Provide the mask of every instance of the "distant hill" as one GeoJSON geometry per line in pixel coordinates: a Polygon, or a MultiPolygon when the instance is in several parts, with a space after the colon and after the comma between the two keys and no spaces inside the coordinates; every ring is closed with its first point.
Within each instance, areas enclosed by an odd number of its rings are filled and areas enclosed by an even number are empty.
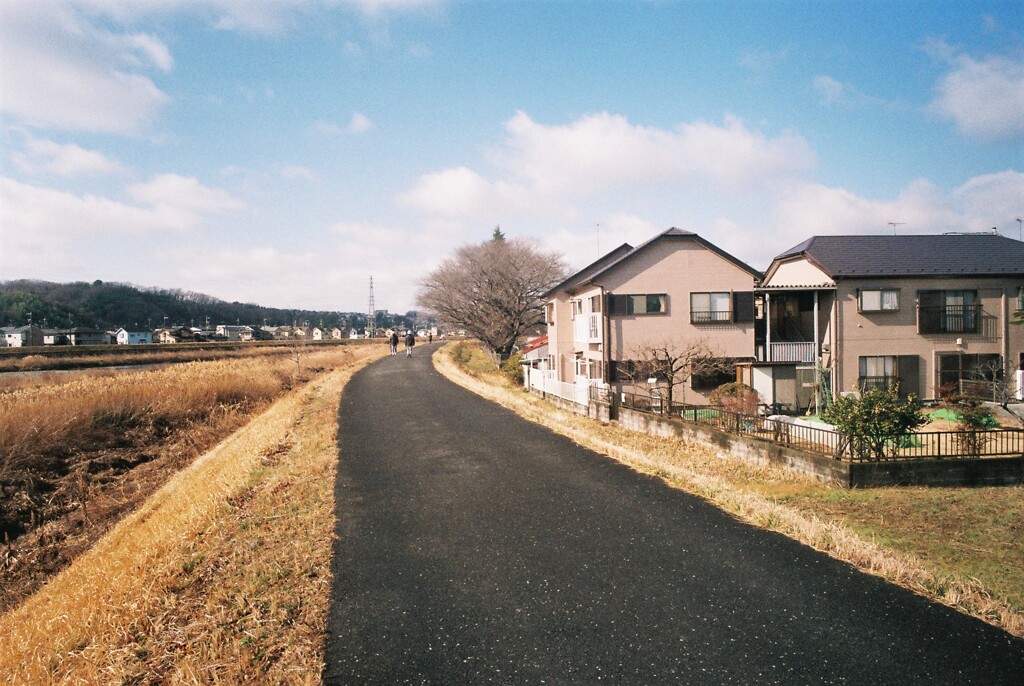
{"type": "MultiPolygon", "coordinates": [[[[92,327],[104,330],[122,327],[158,328],[164,325],[199,326],[223,324],[274,325],[306,324],[319,326],[362,329],[366,324],[366,313],[351,313],[269,308],[253,304],[223,301],[208,295],[189,291],[148,288],[121,283],[95,282],[58,283],[30,280],[0,282],[0,326],[20,326],[28,323],[29,313],[33,324],[49,328],[92,327]]],[[[378,326],[405,326],[408,322],[408,317],[388,314],[384,322],[378,321],[378,326]]]]}

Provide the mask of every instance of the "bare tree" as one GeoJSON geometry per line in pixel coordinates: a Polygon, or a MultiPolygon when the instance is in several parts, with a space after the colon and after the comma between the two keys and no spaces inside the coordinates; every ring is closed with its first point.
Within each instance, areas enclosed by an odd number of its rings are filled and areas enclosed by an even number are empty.
{"type": "Polygon", "coordinates": [[[490,241],[464,246],[421,281],[417,302],[446,323],[466,330],[469,334],[478,339],[502,360],[510,356],[518,338],[530,328],[543,321],[543,303],[540,296],[566,276],[566,267],[559,255],[543,251],[532,242],[522,239],[507,239],[497,228],[490,241]]]}
{"type": "Polygon", "coordinates": [[[721,356],[720,352],[712,348],[704,338],[667,340],[659,343],[640,343],[629,350],[630,364],[626,365],[625,375],[635,384],[651,379],[656,379],[659,387],[664,387],[667,406],[671,411],[677,385],[681,386],[694,377],[708,376],[727,373],[735,368],[734,362],[730,359],[721,356]]]}
{"type": "Polygon", "coordinates": [[[1016,380],[1013,374],[1006,374],[1002,359],[990,360],[974,371],[973,376],[978,380],[983,383],[986,389],[986,395],[985,400],[990,400],[998,405],[1006,412],[1014,417],[1024,426],[1024,416],[1019,415],[1010,405],[1016,402],[1016,380]]]}

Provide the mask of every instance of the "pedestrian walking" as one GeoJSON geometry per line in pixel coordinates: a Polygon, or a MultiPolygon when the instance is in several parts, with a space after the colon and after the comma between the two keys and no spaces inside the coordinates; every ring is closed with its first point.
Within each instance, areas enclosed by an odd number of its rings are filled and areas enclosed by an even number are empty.
{"type": "Polygon", "coordinates": [[[432,343],[433,337],[433,335],[431,331],[429,334],[428,332],[428,343],[432,343]]]}
{"type": "Polygon", "coordinates": [[[397,355],[397,350],[399,339],[397,332],[393,331],[389,339],[390,347],[390,353],[393,357],[397,355]]]}
{"type": "Polygon", "coordinates": [[[406,346],[406,356],[411,358],[412,349],[415,344],[415,335],[411,330],[406,333],[404,342],[406,346]]]}

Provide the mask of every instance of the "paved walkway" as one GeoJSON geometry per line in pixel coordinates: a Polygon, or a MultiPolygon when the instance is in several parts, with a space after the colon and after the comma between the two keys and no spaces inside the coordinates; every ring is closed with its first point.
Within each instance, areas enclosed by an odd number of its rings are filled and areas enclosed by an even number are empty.
{"type": "Polygon", "coordinates": [[[612,683],[617,684],[1024,684],[1024,641],[874,578],[781,536],[749,527],[702,501],[576,445],[448,382],[432,369],[426,347],[416,347],[413,358],[387,357],[353,377],[341,408],[340,468],[336,484],[338,530],[324,678],[330,684],[612,683]]]}

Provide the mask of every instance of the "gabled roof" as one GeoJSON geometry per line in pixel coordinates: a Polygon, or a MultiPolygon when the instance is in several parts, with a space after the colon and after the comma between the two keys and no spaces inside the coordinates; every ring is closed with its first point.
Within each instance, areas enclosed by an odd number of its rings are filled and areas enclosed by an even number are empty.
{"type": "Polygon", "coordinates": [[[626,261],[631,259],[657,243],[666,240],[682,240],[695,242],[750,274],[756,280],[760,280],[762,276],[760,272],[695,233],[672,227],[634,248],[626,244],[607,254],[592,264],[575,273],[546,293],[545,297],[559,290],[572,290],[582,285],[588,284],[626,261]]]}
{"type": "Polygon", "coordinates": [[[777,256],[768,271],[769,276],[779,262],[801,257],[805,258],[833,278],[856,277],[939,276],[1003,276],[1024,275],[1024,242],[994,234],[889,235],[814,236],[777,256]]]}
{"type": "Polygon", "coordinates": [[[601,272],[608,266],[634,250],[627,242],[618,247],[570,276],[547,291],[542,297],[546,298],[556,291],[565,290],[571,290],[580,285],[587,282],[596,274],[601,272]]]}
{"type": "Polygon", "coordinates": [[[532,340],[524,345],[521,349],[521,353],[525,354],[541,348],[548,345],[549,341],[549,337],[545,334],[532,340]]]}

